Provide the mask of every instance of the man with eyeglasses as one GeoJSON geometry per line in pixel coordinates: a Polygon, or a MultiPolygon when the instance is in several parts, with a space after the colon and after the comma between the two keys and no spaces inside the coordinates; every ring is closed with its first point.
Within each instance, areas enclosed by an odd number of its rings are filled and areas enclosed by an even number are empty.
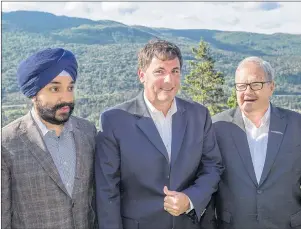
{"type": "Polygon", "coordinates": [[[274,106],[269,102],[275,88],[274,71],[269,63],[257,57],[248,57],[239,63],[235,76],[235,85],[237,93],[238,108],[225,111],[213,117],[214,127],[218,143],[225,167],[225,171],[222,176],[218,191],[214,199],[216,215],[211,217],[216,221],[218,229],[276,229],[301,228],[301,194],[300,189],[301,167],[301,115],[292,111],[274,106]]]}

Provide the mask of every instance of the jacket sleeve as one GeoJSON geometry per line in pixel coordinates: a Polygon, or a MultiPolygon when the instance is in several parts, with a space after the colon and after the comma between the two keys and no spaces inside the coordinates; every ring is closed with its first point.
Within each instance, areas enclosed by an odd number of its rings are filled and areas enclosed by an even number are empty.
{"type": "MultiPolygon", "coordinates": [[[[96,199],[95,188],[96,184],[95,183],[95,172],[93,172],[93,180],[92,193],[92,198],[91,202],[92,201],[91,205],[94,212],[96,215],[96,199]]],[[[95,126],[93,124],[93,139],[94,147],[93,151],[94,155],[93,154],[94,162],[95,162],[96,144],[95,143],[97,134],[97,130],[95,126]]],[[[94,224],[92,227],[94,229],[98,229],[98,222],[97,217],[95,217],[94,224]]],[[[95,163],[94,163],[93,171],[95,170],[95,163]]]]}
{"type": "Polygon", "coordinates": [[[7,151],[2,145],[1,150],[1,155],[2,153],[1,162],[1,228],[6,229],[11,229],[11,213],[12,215],[11,206],[11,176],[9,167],[6,161],[5,160],[5,156],[7,153],[7,151]]]}
{"type": "Polygon", "coordinates": [[[122,229],[122,224],[120,212],[120,192],[119,188],[120,180],[120,155],[118,143],[114,135],[114,131],[105,113],[101,115],[100,124],[102,131],[99,132],[96,138],[96,148],[95,169],[96,191],[96,203],[98,223],[99,229],[110,229],[108,228],[122,229]]]}
{"type": "Polygon", "coordinates": [[[196,179],[193,185],[189,187],[183,191],[191,200],[194,206],[198,219],[199,220],[201,219],[202,213],[206,208],[211,198],[211,195],[217,190],[221,175],[224,169],[220,152],[216,139],[212,122],[208,109],[206,109],[204,131],[203,142],[202,155],[196,179]]]}

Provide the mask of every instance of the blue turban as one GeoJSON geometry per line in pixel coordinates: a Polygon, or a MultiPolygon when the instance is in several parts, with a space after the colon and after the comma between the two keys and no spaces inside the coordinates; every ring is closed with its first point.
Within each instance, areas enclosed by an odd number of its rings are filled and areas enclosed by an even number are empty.
{"type": "Polygon", "coordinates": [[[25,60],[21,62],[18,68],[17,72],[18,84],[22,92],[25,96],[30,97],[34,96],[44,87],[49,83],[64,70],[69,73],[73,80],[76,81],[77,75],[77,70],[78,66],[75,57],[71,51],[65,50],[61,48],[55,48],[53,49],[49,48],[38,52],[29,57],[25,60]]]}

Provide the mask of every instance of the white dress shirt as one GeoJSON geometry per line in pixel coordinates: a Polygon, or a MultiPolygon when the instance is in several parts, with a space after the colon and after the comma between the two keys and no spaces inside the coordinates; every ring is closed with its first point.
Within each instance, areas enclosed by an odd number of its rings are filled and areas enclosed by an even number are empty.
{"type": "Polygon", "coordinates": [[[146,97],[144,93],[144,99],[150,114],[152,118],[159,133],[168,153],[169,159],[170,162],[171,160],[171,153],[172,133],[172,115],[177,112],[176,100],[174,99],[172,104],[166,116],[166,118],[162,111],[157,110],[150,102],[146,97]]]}
{"type": "MultiPolygon", "coordinates": [[[[177,111],[176,99],[174,99],[170,108],[166,116],[164,115],[162,111],[157,110],[149,101],[144,92],[144,100],[151,116],[159,133],[168,153],[169,159],[169,163],[171,160],[171,154],[172,134],[172,115],[176,113],[177,111]]],[[[188,196],[190,203],[190,209],[185,213],[187,213],[194,209],[193,203],[191,201],[189,197],[188,196]]]]}
{"type": "Polygon", "coordinates": [[[257,181],[259,184],[265,162],[267,149],[268,137],[270,121],[270,115],[271,109],[269,104],[269,108],[261,119],[261,123],[259,127],[258,128],[242,113],[243,118],[247,136],[248,143],[250,151],[254,169],[257,181]]]}

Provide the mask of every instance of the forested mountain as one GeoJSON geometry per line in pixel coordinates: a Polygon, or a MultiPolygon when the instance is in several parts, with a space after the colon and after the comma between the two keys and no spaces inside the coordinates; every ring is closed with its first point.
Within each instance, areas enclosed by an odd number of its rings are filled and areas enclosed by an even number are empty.
{"type": "Polygon", "coordinates": [[[199,29],[183,30],[163,28],[152,28],[141,26],[129,26],[118,22],[106,20],[95,21],[87,19],[53,15],[49,13],[26,11],[17,11],[8,13],[2,13],[2,126],[23,114],[27,109],[24,104],[30,104],[30,101],[20,94],[16,80],[16,70],[20,61],[34,52],[47,47],[63,47],[75,53],[79,63],[79,77],[76,90],[77,98],[77,104],[75,114],[97,123],[100,112],[109,107],[125,100],[133,97],[141,87],[138,82],[137,75],[137,51],[149,40],[153,38],[163,38],[176,43],[181,48],[184,58],[184,64],[183,79],[189,71],[188,61],[194,59],[190,48],[196,47],[201,38],[210,44],[213,56],[216,61],[216,69],[226,74],[226,82],[228,86],[225,90],[230,96],[230,88],[234,81],[234,73],[239,61],[248,56],[257,55],[269,61],[275,69],[277,86],[273,101],[280,106],[297,110],[301,110],[301,35],[279,34],[268,35],[242,32],[231,32],[199,29]]]}

